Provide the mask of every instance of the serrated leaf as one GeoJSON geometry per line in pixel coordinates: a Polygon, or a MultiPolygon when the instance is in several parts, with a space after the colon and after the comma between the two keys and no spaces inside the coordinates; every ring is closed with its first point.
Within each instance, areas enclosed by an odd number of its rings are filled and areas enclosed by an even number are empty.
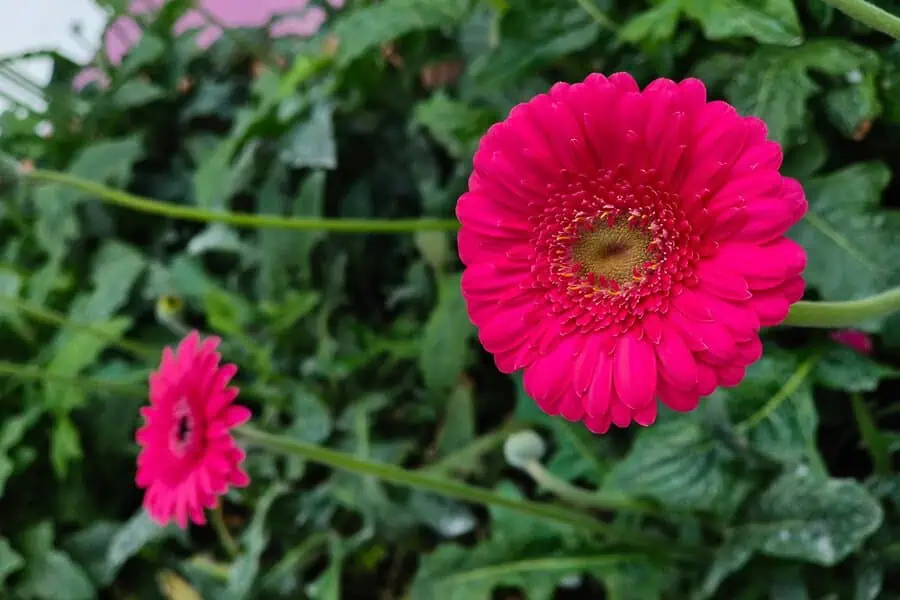
{"type": "Polygon", "coordinates": [[[751,448],[775,461],[790,463],[801,460],[814,445],[818,422],[818,416],[812,396],[812,373],[817,360],[816,356],[799,362],[795,355],[771,349],[760,360],[748,367],[746,377],[739,387],[728,390],[720,390],[732,420],[741,422],[739,429],[748,438],[751,448]]]}
{"type": "Polygon", "coordinates": [[[279,156],[282,161],[294,168],[301,168],[306,167],[324,169],[335,169],[337,165],[337,151],[332,121],[333,107],[329,104],[316,104],[307,120],[302,121],[293,127],[284,137],[281,142],[282,146],[279,156]]]}
{"type": "Polygon", "coordinates": [[[449,390],[455,385],[467,362],[467,347],[468,341],[474,330],[469,320],[464,301],[460,291],[460,275],[445,275],[439,282],[438,302],[427,322],[423,334],[419,362],[420,368],[427,387],[436,392],[449,390]]]}
{"type": "Polygon", "coordinates": [[[890,171],[884,164],[876,162],[854,164],[807,182],[805,188],[810,207],[806,218],[793,228],[790,235],[807,250],[808,262],[804,275],[808,285],[817,289],[824,300],[845,300],[863,297],[880,292],[897,280],[898,263],[884,259],[892,255],[900,240],[900,212],[880,210],[881,196],[890,179],[890,171]]]}
{"type": "Polygon", "coordinates": [[[828,388],[850,392],[870,392],[875,391],[883,380],[900,378],[900,370],[880,363],[850,348],[843,346],[838,346],[827,351],[817,364],[815,374],[816,382],[828,388]]]}
{"type": "Polygon", "coordinates": [[[275,483],[269,487],[256,504],[252,520],[242,536],[245,550],[233,563],[229,571],[228,584],[226,591],[226,600],[244,600],[250,596],[260,568],[260,559],[268,543],[271,533],[266,523],[270,511],[274,502],[288,490],[281,483],[275,483]]]}
{"type": "Polygon", "coordinates": [[[193,177],[194,193],[194,201],[199,207],[218,210],[224,210],[229,204],[230,199],[245,185],[253,175],[257,148],[256,144],[249,144],[242,149],[237,157],[232,159],[234,151],[232,139],[226,139],[211,152],[203,157],[193,177]]]}
{"type": "MultiPolygon", "coordinates": [[[[51,184],[40,187],[35,194],[34,200],[38,218],[35,234],[42,248],[52,256],[60,256],[68,246],[79,234],[79,227],[75,215],[75,203],[90,196],[77,189],[56,184],[51,184]]],[[[140,136],[132,136],[127,138],[101,141],[83,148],[71,163],[67,173],[98,183],[110,184],[117,188],[123,187],[130,179],[133,166],[146,153],[140,136]]]]}
{"type": "Polygon", "coordinates": [[[339,67],[344,67],[367,52],[411,32],[425,30],[455,24],[465,16],[470,4],[469,0],[386,0],[378,4],[354,10],[338,18],[333,31],[338,41],[338,52],[335,60],[339,67]]]}
{"type": "Polygon", "coordinates": [[[90,293],[82,293],[73,302],[69,313],[73,320],[85,323],[109,318],[125,305],[129,298],[135,284],[143,273],[147,265],[146,258],[135,247],[113,240],[104,243],[94,258],[90,280],[93,288],[90,293]]]}
{"type": "Polygon", "coordinates": [[[130,559],[148,544],[171,535],[171,529],[162,527],[153,522],[145,510],[140,510],[119,528],[113,536],[106,550],[104,562],[104,569],[108,574],[113,575],[130,559]]]}
{"type": "Polygon", "coordinates": [[[96,592],[85,572],[65,553],[53,548],[53,526],[45,521],[26,530],[22,539],[22,553],[26,559],[26,564],[16,591],[22,597],[37,600],[89,600],[95,597],[96,592]]]}
{"type": "Polygon", "coordinates": [[[759,117],[766,122],[770,137],[786,146],[802,141],[799,134],[808,121],[808,100],[821,89],[808,74],[812,70],[836,77],[863,70],[869,64],[870,52],[844,40],[830,39],[810,42],[795,48],[759,48],[751,57],[726,88],[726,95],[741,113],[759,117]]]}
{"type": "Polygon", "coordinates": [[[808,468],[800,467],[792,472],[782,475],[750,506],[746,522],[731,529],[728,534],[729,539],[742,546],[775,558],[803,561],[823,566],[833,566],[858,549],[881,525],[884,516],[881,506],[862,485],[851,479],[828,479],[811,474],[808,468]]]}
{"type": "Polygon", "coordinates": [[[732,513],[750,491],[750,484],[737,474],[738,465],[729,451],[715,440],[706,428],[691,418],[681,417],[639,431],[631,451],[613,467],[604,479],[602,491],[655,499],[665,506],[685,510],[708,511],[727,516],[732,513]]]}
{"type": "Polygon", "coordinates": [[[25,565],[24,558],[17,552],[11,546],[6,538],[0,537],[0,586],[3,586],[7,578],[11,575],[22,569],[25,565]]]}
{"type": "Polygon", "coordinates": [[[299,388],[294,391],[292,398],[292,412],[296,419],[285,433],[293,438],[310,443],[320,443],[330,436],[333,426],[333,420],[327,406],[317,396],[305,389],[299,388]]]}
{"type": "Polygon", "coordinates": [[[426,100],[416,105],[413,117],[415,123],[425,128],[432,137],[451,155],[459,159],[472,154],[475,146],[483,133],[491,123],[492,115],[486,111],[474,108],[463,102],[451,98],[443,91],[439,91],[426,100]]]}
{"type": "Polygon", "coordinates": [[[643,41],[658,42],[671,40],[676,30],[676,26],[682,14],[700,23],[706,38],[714,40],[748,37],[764,44],[795,46],[803,41],[803,32],[792,0],[717,0],[713,3],[706,0],[665,0],[652,9],[641,12],[627,23],[621,32],[622,38],[632,42],[643,41]]]}
{"type": "Polygon", "coordinates": [[[777,44],[787,46],[795,46],[803,42],[803,33],[793,0],[717,0],[713,3],[706,0],[685,0],[684,11],[700,23],[707,38],[715,40],[743,37],[748,37],[762,44],[777,44]]]}

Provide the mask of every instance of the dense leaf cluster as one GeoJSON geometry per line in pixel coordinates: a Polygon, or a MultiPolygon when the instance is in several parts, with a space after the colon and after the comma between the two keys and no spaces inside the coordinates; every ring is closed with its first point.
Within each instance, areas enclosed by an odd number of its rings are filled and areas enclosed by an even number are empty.
{"type": "MultiPolygon", "coordinates": [[[[18,600],[79,600],[91,598],[408,598],[412,600],[615,599],[900,598],[900,481],[893,455],[899,447],[900,318],[862,324],[875,338],[875,354],[866,357],[833,342],[826,332],[779,329],[766,334],[766,353],[739,388],[717,392],[692,414],[664,413],[656,426],[593,437],[582,427],[544,416],[477,346],[459,292],[459,270],[452,233],[354,234],[245,228],[138,214],[59,184],[11,189],[0,208],[0,594],[18,600]],[[229,558],[210,529],[159,530],[140,511],[140,494],[132,484],[136,451],[132,437],[148,371],[186,326],[221,335],[260,427],[364,457],[471,482],[509,496],[568,502],[503,461],[502,442],[515,428],[532,427],[549,443],[544,468],[558,481],[596,491],[598,533],[531,519],[497,507],[479,507],[260,452],[250,454],[251,487],[226,498],[225,523],[242,545],[240,557],[229,558]]],[[[900,167],[900,45],[853,22],[818,0],[358,0],[332,15],[316,38],[270,40],[255,31],[231,31],[206,52],[167,32],[189,3],[171,1],[104,88],[71,89],[77,67],[57,55],[45,114],[0,114],[0,149],[34,166],[64,172],[176,205],[212,210],[305,217],[372,218],[451,217],[480,134],[516,104],[562,80],[579,81],[591,71],[627,70],[639,78],[700,76],[713,95],[764,119],[785,150],[785,172],[804,182],[811,212],[791,234],[809,250],[809,298],[847,300],[900,284],[900,219],[893,175],[900,167]]]]}

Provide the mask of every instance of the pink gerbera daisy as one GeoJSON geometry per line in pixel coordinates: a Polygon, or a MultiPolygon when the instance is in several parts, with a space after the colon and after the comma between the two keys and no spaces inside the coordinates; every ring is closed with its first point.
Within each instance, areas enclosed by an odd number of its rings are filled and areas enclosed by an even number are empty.
{"type": "Polygon", "coordinates": [[[173,518],[180,527],[186,527],[188,519],[200,525],[205,523],[204,509],[216,507],[218,495],[224,495],[230,486],[243,487],[249,483],[249,477],[240,467],[246,454],[236,445],[230,430],[248,421],[252,414],[247,408],[233,404],[239,390],[228,385],[238,368],[230,364],[219,366],[220,356],[216,350],[220,340],[214,336],[202,341],[197,331],[193,331],[183,339],[174,353],[167,347],[164,351],[159,369],[150,375],[150,406],[140,409],[146,423],[136,432],[136,439],[141,448],[137,461],[136,483],[141,488],[146,488],[144,506],[154,521],[163,526],[173,518]]]}
{"type": "Polygon", "coordinates": [[[761,357],[760,327],[779,324],[804,291],[805,251],[783,234],[806,213],[807,205],[801,185],[779,173],[783,154],[760,119],[741,116],[725,102],[707,102],[705,86],[695,78],[676,83],[659,78],[642,91],[631,76],[622,72],[608,77],[595,73],[579,84],[556,83],[550,91],[514,108],[506,120],[489,128],[476,153],[468,191],[459,199],[456,212],[462,224],[458,239],[459,253],[466,267],[461,288],[481,341],[504,373],[524,370],[524,388],[546,413],[582,422],[597,434],[635,422],[646,427],[657,419],[657,399],[676,411],[690,411],[718,386],[734,386],[743,379],[746,367],[761,357]]]}

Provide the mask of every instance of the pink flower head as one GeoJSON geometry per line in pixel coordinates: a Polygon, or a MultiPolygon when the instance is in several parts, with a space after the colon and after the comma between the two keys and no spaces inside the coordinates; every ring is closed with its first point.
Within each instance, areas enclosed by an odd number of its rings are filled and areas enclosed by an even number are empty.
{"type": "Polygon", "coordinates": [[[150,377],[150,406],[140,409],[145,423],[136,433],[136,439],[141,448],[137,461],[136,484],[141,488],[147,488],[143,504],[153,520],[162,526],[174,519],[180,528],[186,527],[188,519],[200,525],[205,523],[204,508],[216,507],[218,496],[225,494],[229,486],[242,487],[249,483],[249,477],[240,467],[246,455],[236,444],[229,430],[248,421],[252,415],[247,408],[233,403],[239,390],[228,385],[238,368],[230,364],[219,366],[220,356],[216,350],[220,340],[214,336],[202,341],[197,331],[193,331],[183,339],[174,353],[168,347],[164,350],[160,367],[150,377]]]}
{"type": "Polygon", "coordinates": [[[705,86],[695,78],[676,83],[660,78],[641,90],[629,74],[619,73],[607,77],[596,73],[577,84],[558,83],[545,93],[513,108],[506,120],[489,128],[476,153],[468,191],[459,198],[456,213],[462,225],[457,242],[463,264],[462,292],[482,343],[505,374],[523,369],[525,390],[546,413],[585,423],[592,432],[605,433],[610,426],[651,425],[657,417],[657,399],[676,411],[689,411],[719,386],[734,386],[743,379],[746,367],[761,357],[760,327],[778,324],[804,292],[805,251],[783,234],[806,213],[807,205],[800,183],[779,173],[783,153],[760,119],[740,116],[729,103],[707,101],[705,86]]]}
{"type": "Polygon", "coordinates": [[[864,332],[854,329],[845,329],[831,332],[831,336],[834,341],[850,348],[862,354],[866,355],[871,354],[873,347],[873,343],[871,337],[864,332]]]}

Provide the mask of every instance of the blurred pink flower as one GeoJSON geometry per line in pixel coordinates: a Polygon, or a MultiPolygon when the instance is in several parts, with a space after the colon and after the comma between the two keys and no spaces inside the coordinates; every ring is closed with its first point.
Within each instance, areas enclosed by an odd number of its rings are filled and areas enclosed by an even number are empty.
{"type": "MultiPolygon", "coordinates": [[[[271,37],[309,37],[318,31],[327,17],[325,10],[317,6],[310,6],[310,0],[196,0],[200,9],[187,11],[174,25],[173,34],[180,35],[193,30],[198,32],[195,41],[199,48],[206,49],[222,36],[223,28],[257,28],[271,26],[270,33],[271,37]]],[[[110,63],[115,66],[120,65],[124,57],[138,42],[142,33],[140,25],[130,16],[116,18],[104,35],[104,50],[110,63]]],[[[131,15],[152,15],[170,0],[132,0],[129,9],[131,15]]],[[[81,85],[73,84],[76,89],[81,89],[92,80],[100,83],[102,79],[91,79],[96,76],[83,71],[76,76],[81,85]]],[[[345,0],[328,0],[328,4],[335,8],[342,8],[345,0]]]]}
{"type": "Polygon", "coordinates": [[[859,330],[853,329],[834,330],[831,334],[832,339],[837,342],[865,355],[871,354],[873,347],[873,342],[871,336],[859,330]]]}
{"type": "Polygon", "coordinates": [[[78,73],[74,79],[72,85],[75,90],[80,91],[92,83],[103,89],[109,86],[110,80],[107,74],[100,69],[95,67],[87,67],[78,73]]]}

